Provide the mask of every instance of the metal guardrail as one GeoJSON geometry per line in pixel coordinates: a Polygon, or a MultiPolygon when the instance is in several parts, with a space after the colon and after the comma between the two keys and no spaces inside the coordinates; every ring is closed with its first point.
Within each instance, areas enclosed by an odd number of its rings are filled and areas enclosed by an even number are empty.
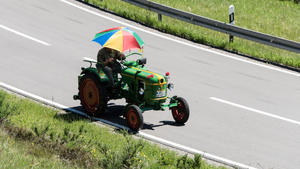
{"type": "Polygon", "coordinates": [[[160,15],[164,15],[197,25],[210,29],[228,34],[256,42],[275,47],[287,50],[298,53],[300,53],[300,43],[293,41],[274,36],[254,31],[243,28],[225,23],[197,15],[190,13],[186,12],[173,8],[153,2],[146,0],[122,0],[124,1],[137,6],[156,12],[160,15]]]}

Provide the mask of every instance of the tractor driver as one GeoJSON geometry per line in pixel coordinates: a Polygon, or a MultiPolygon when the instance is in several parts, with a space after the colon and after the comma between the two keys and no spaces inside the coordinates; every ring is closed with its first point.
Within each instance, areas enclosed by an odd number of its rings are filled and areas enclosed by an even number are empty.
{"type": "Polygon", "coordinates": [[[109,80],[109,86],[113,88],[111,89],[115,89],[116,88],[113,77],[113,72],[120,73],[121,68],[119,63],[115,60],[122,60],[125,58],[124,54],[116,50],[105,47],[103,47],[103,48],[99,50],[97,57],[97,62],[96,66],[99,74],[101,69],[103,70],[103,71],[107,76],[109,80]]]}

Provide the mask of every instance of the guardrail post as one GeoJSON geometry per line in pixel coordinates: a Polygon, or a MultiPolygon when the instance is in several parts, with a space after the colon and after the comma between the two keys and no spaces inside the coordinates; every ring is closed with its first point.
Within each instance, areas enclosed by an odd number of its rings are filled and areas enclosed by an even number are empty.
{"type": "Polygon", "coordinates": [[[162,15],[158,13],[158,20],[161,21],[162,21],[162,15]]]}
{"type": "MultiPolygon", "coordinates": [[[[234,25],[234,5],[230,5],[229,8],[229,24],[234,25]]],[[[229,35],[229,41],[230,43],[233,42],[234,37],[231,35],[229,35]]]]}

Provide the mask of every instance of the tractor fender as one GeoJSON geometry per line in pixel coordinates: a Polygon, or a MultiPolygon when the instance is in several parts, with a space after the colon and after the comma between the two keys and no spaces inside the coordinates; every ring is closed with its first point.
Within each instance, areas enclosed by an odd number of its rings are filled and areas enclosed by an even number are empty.
{"type": "Polygon", "coordinates": [[[81,71],[80,77],[84,76],[85,74],[89,74],[93,75],[98,78],[99,78],[100,82],[101,80],[101,78],[97,70],[97,69],[89,67],[90,68],[82,68],[82,73],[81,71]]]}

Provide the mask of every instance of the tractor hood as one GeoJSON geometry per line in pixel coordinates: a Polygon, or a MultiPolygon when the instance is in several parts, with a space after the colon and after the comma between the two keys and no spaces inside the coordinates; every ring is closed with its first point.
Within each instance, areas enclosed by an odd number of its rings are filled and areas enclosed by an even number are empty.
{"type": "Polygon", "coordinates": [[[166,84],[166,80],[164,76],[157,73],[152,72],[147,70],[143,68],[131,67],[129,67],[125,69],[124,68],[121,74],[124,76],[127,76],[131,78],[137,78],[137,79],[145,81],[145,83],[150,84],[156,85],[155,84],[159,85],[166,84]]]}

